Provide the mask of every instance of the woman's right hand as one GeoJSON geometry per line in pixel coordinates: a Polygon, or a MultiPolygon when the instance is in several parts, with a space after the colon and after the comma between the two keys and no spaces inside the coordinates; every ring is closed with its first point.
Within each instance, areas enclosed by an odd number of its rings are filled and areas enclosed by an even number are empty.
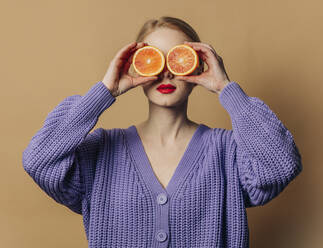
{"type": "Polygon", "coordinates": [[[143,42],[137,43],[138,42],[133,42],[120,49],[110,63],[109,67],[102,81],[109,90],[114,97],[118,96],[124,93],[130,89],[135,87],[139,85],[154,81],[159,77],[156,76],[147,77],[145,76],[140,76],[134,77],[128,74],[128,71],[132,63],[132,59],[135,51],[140,48],[148,44],[143,42]]]}

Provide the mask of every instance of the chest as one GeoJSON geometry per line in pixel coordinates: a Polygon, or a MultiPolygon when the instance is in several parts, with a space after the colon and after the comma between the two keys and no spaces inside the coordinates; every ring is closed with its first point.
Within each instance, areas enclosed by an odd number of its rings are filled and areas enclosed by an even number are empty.
{"type": "Polygon", "coordinates": [[[186,146],[186,143],[174,145],[175,146],[169,146],[166,148],[162,148],[154,145],[143,142],[144,147],[152,169],[156,177],[165,189],[166,188],[174,173],[184,154],[186,146]]]}

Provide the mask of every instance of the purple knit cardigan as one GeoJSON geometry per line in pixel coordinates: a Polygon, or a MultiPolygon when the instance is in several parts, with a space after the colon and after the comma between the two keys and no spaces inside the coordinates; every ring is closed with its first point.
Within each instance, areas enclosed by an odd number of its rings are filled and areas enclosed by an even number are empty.
{"type": "Polygon", "coordinates": [[[82,216],[86,236],[90,248],[162,247],[183,248],[200,248],[223,247],[242,248],[249,247],[249,232],[246,208],[263,205],[267,203],[279,194],[302,170],[301,156],[292,135],[267,105],[258,98],[248,96],[236,82],[230,82],[221,92],[219,96],[220,102],[230,115],[233,129],[212,128],[200,123],[191,139],[167,187],[162,186],[155,175],[135,126],[131,125],[127,129],[117,128],[107,129],[97,128],[90,132],[96,124],[101,113],[117,100],[100,80],[83,95],[74,95],[67,97],[50,112],[39,131],[32,137],[22,156],[23,168],[48,196],[82,216]]]}

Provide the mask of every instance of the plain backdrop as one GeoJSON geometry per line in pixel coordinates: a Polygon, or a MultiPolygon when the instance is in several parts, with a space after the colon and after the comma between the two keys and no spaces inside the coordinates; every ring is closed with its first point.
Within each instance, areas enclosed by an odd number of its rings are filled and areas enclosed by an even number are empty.
{"type": "MultiPolygon", "coordinates": [[[[302,155],[303,171],[279,196],[263,206],[247,209],[250,232],[250,247],[318,248],[323,246],[322,223],[323,196],[322,141],[323,28],[322,1],[297,1],[293,0],[267,1],[221,1],[215,0],[187,1],[129,1],[58,0],[54,1],[34,0],[1,0],[0,15],[1,37],[0,41],[1,109],[1,156],[0,191],[1,195],[0,214],[0,246],[8,248],[67,247],[88,247],[81,216],[58,204],[44,193],[22,169],[22,153],[32,137],[41,127],[48,113],[67,96],[86,93],[95,83],[102,80],[110,61],[120,48],[133,41],[142,24],[148,19],[168,15],[184,19],[197,31],[204,43],[211,44],[223,59],[230,80],[237,82],[249,96],[258,97],[268,105],[291,132],[302,155]]],[[[117,127],[124,128],[145,120],[147,116],[147,100],[142,90],[138,87],[117,98],[116,102],[101,115],[96,127],[111,128],[117,127]]],[[[188,114],[192,120],[214,127],[232,129],[229,115],[219,102],[217,95],[198,85],[190,96],[188,114]]]]}

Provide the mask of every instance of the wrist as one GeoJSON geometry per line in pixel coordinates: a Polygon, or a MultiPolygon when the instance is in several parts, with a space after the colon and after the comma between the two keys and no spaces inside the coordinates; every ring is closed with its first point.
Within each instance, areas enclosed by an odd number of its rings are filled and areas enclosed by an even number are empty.
{"type": "Polygon", "coordinates": [[[109,91],[110,93],[113,97],[117,97],[117,93],[112,89],[112,87],[102,81],[105,86],[109,91]]]}
{"type": "Polygon", "coordinates": [[[222,91],[230,82],[229,80],[226,80],[221,83],[219,85],[215,91],[217,94],[220,94],[222,91]]]}

